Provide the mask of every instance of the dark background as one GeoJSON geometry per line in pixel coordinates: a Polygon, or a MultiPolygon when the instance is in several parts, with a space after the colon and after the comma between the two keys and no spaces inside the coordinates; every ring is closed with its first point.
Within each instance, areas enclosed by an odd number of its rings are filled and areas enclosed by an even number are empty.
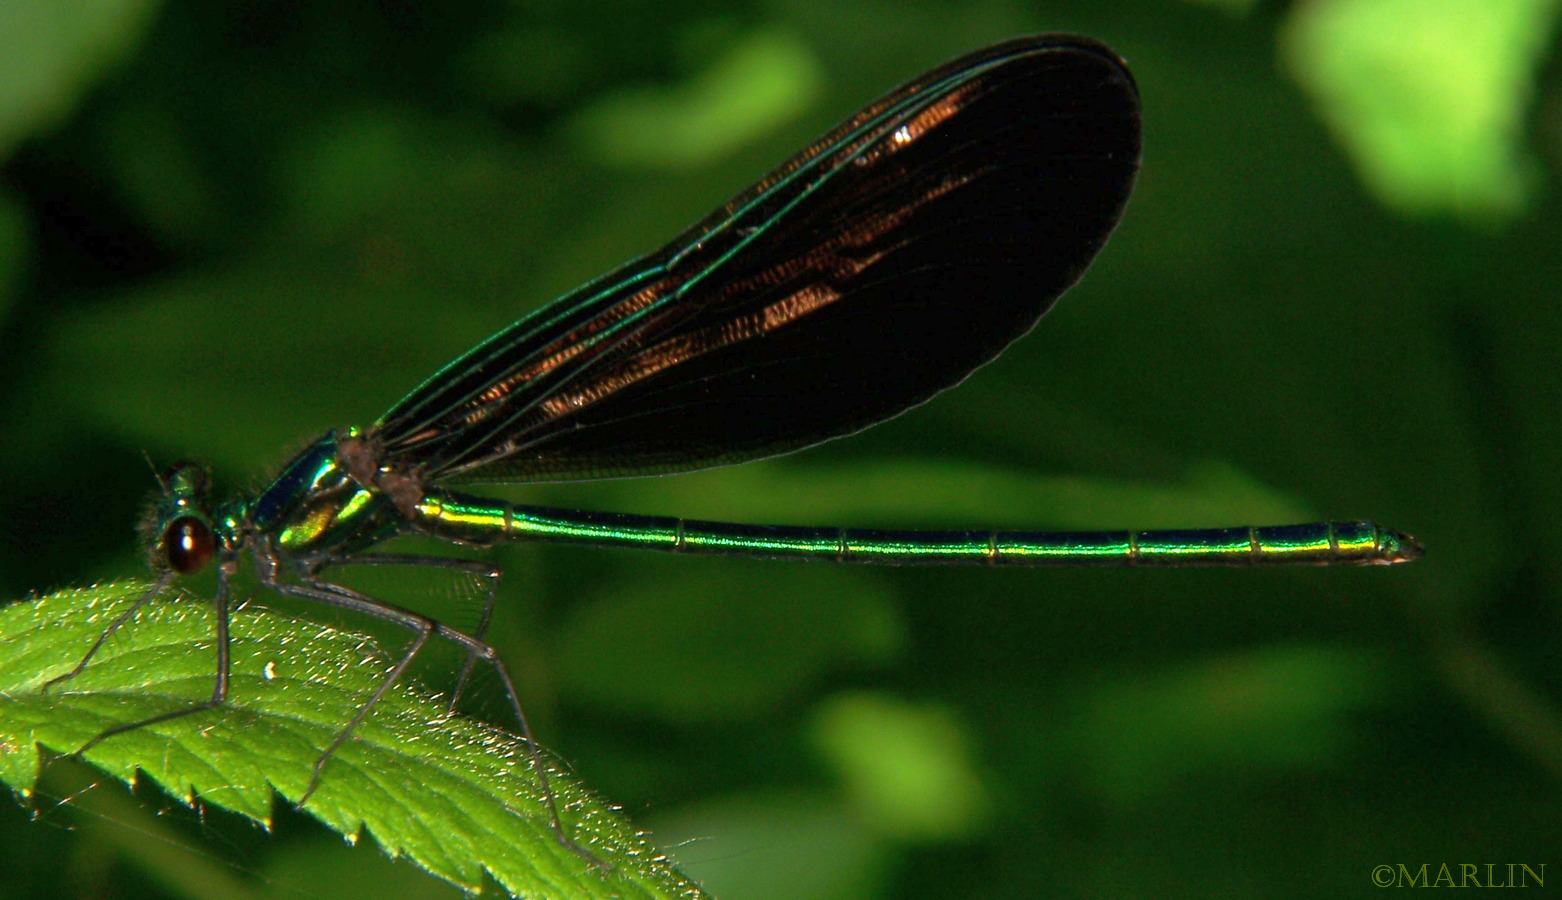
{"type": "MultiPolygon", "coordinates": [[[[301,444],[332,425],[365,424],[442,363],[527,310],[671,236],[857,106],[942,60],[1019,32],[1076,30],[1105,40],[1132,63],[1145,102],[1145,167],[1123,226],[1086,278],[1034,333],[958,389],[872,432],[785,459],[671,479],[498,490],[514,500],[706,518],[874,526],[1080,528],[1198,526],[1370,517],[1423,538],[1428,557],[1395,570],[1141,571],[866,570],[528,547],[495,553],[507,571],[495,632],[541,738],[723,898],[1322,896],[1366,894],[1376,866],[1530,865],[1562,880],[1558,640],[1559,444],[1558,168],[1562,155],[1562,88],[1548,2],[1317,0],[1313,2],[722,2],[222,3],[116,1],[0,7],[0,581],[4,598],[145,573],[133,529],[153,482],[145,461],[206,460],[224,491],[251,491],[301,444]]],[[[199,816],[156,792],[46,785],[41,797],[0,807],[0,897],[455,897],[455,891],[279,808],[273,835],[209,809],[199,816]]],[[[457,621],[472,610],[468,589],[437,584],[396,597],[457,621]]]]}

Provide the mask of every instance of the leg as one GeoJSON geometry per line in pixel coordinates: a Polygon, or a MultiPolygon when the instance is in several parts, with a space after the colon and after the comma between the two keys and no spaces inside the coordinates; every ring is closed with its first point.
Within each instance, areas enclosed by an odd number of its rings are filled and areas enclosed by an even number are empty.
{"type": "MultiPolygon", "coordinates": [[[[476,626],[470,633],[471,637],[482,641],[491,620],[502,570],[491,564],[475,560],[453,559],[435,556],[392,554],[360,554],[344,560],[332,560],[305,569],[301,577],[306,584],[324,590],[331,590],[336,586],[317,577],[319,571],[329,565],[406,566],[446,569],[466,573],[487,582],[486,598],[476,626]]],[[[469,651],[450,698],[449,711],[454,713],[460,696],[477,661],[477,656],[469,651]]]]}
{"type": "Polygon", "coordinates": [[[79,675],[111,636],[132,618],[137,611],[165,589],[173,580],[175,574],[171,571],[166,573],[126,610],[114,619],[104,630],[82,658],[71,670],[44,683],[40,689],[40,693],[46,692],[55,685],[70,680],[79,675]]]}
{"type": "Polygon", "coordinates": [[[471,659],[481,659],[491,665],[498,676],[519,726],[548,812],[551,827],[558,841],[594,865],[602,868],[607,865],[565,835],[539,746],[532,733],[507,670],[493,648],[481,640],[419,615],[352,590],[344,586],[310,578],[306,584],[291,584],[278,579],[276,559],[257,549],[257,570],[264,585],[282,594],[364,614],[415,631],[417,637],[349,723],[328,746],[316,764],[310,784],[297,803],[300,808],[315,789],[324,766],[406,669],[431,634],[463,647],[471,659]]]}
{"type": "Polygon", "coordinates": [[[364,613],[407,629],[415,633],[414,640],[343,729],[334,736],[315,763],[309,782],[295,805],[301,809],[315,791],[324,768],[334,754],[351,736],[356,727],[364,721],[373,708],[404,672],[438,626],[431,619],[380,602],[342,586],[309,577],[306,584],[294,584],[280,579],[278,558],[270,550],[257,547],[254,553],[257,573],[263,585],[282,595],[364,613]]]}
{"type": "MultiPolygon", "coordinates": [[[[217,664],[212,695],[206,701],[134,722],[111,727],[98,734],[77,750],[74,755],[79,756],[108,738],[145,727],[181,718],[216,708],[224,703],[228,694],[230,666],[228,580],[233,564],[231,560],[225,560],[219,565],[217,590],[214,596],[214,610],[216,621],[216,638],[217,664]]],[[[110,628],[117,628],[126,616],[122,616],[110,628]]],[[[143,597],[135,606],[143,604],[148,597],[143,597]]]]}
{"type": "Polygon", "coordinates": [[[328,761],[349,738],[353,732],[365,719],[373,708],[405,671],[434,631],[434,624],[431,620],[423,619],[414,639],[400,658],[354,715],[347,725],[332,739],[315,763],[306,790],[300,795],[297,805],[301,809],[317,788],[323,769],[328,761]]]}

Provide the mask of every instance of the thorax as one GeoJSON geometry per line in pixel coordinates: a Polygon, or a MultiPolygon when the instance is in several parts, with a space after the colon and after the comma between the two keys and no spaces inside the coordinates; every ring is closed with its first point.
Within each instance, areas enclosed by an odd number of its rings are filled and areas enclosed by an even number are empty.
{"type": "MultiPolygon", "coordinates": [[[[338,451],[338,432],[331,430],[294,457],[262,492],[243,504],[241,509],[218,511],[219,528],[240,527],[254,537],[269,537],[277,549],[289,556],[336,555],[355,552],[405,530],[405,520],[385,493],[354,478],[338,451]]],[[[356,437],[356,430],[339,436],[356,437]]]]}

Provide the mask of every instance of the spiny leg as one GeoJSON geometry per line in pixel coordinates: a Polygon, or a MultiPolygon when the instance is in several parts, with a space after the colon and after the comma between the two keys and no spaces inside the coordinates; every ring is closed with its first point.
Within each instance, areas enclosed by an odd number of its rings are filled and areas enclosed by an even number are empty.
{"type": "Polygon", "coordinates": [[[172,581],[176,574],[170,571],[165,573],[127,609],[113,620],[103,631],[81,659],[71,670],[44,683],[40,688],[40,693],[46,692],[55,685],[72,679],[82,672],[111,636],[133,617],[136,612],[164,590],[172,581]]]}
{"type": "Polygon", "coordinates": [[[506,667],[491,646],[483,643],[486,652],[473,654],[473,660],[479,656],[488,662],[498,677],[518,723],[527,746],[532,767],[538,778],[550,818],[550,822],[556,838],[560,843],[599,869],[610,870],[612,866],[575,842],[564,833],[555,800],[537,742],[532,733],[522,708],[513,682],[506,667]]]}
{"type": "Polygon", "coordinates": [[[217,588],[213,600],[215,617],[217,662],[212,695],[208,700],[131,723],[119,725],[106,729],[77,749],[74,755],[80,756],[109,737],[203,712],[221,706],[226,700],[229,688],[230,653],[229,628],[229,593],[228,580],[233,563],[225,560],[219,567],[217,588]]]}
{"type": "Polygon", "coordinates": [[[416,637],[344,728],[335,735],[317,759],[305,789],[296,802],[297,808],[302,808],[317,788],[324,767],[410,664],[436,627],[436,623],[426,617],[381,602],[340,585],[312,580],[309,584],[295,584],[281,580],[279,572],[279,560],[273,549],[257,547],[254,553],[257,573],[263,585],[279,594],[367,614],[412,631],[416,637]]]}
{"type": "MultiPolygon", "coordinates": [[[[427,623],[433,634],[465,648],[470,656],[486,661],[496,673],[519,725],[556,840],[597,868],[612,868],[565,834],[540,748],[531,730],[508,672],[495,650],[483,641],[427,618],[338,584],[307,577],[304,584],[290,584],[277,578],[278,559],[272,555],[257,548],[257,569],[264,584],[282,594],[319,602],[338,608],[361,613],[415,631],[421,631],[420,623],[427,623]]],[[[314,790],[329,756],[347,740],[351,733],[407,667],[428,636],[422,634],[402,658],[317,762],[310,785],[298,802],[300,808],[314,790]]]]}
{"type": "MultiPolygon", "coordinates": [[[[436,556],[401,554],[361,554],[341,559],[332,558],[305,569],[301,577],[305,583],[324,590],[332,590],[336,585],[318,578],[318,573],[326,567],[357,566],[403,566],[442,569],[462,572],[485,581],[487,585],[485,600],[475,628],[469,634],[481,643],[491,620],[496,603],[498,585],[503,573],[498,566],[478,560],[454,559],[436,556]]],[[[454,714],[459,699],[479,657],[469,649],[449,701],[448,711],[454,714]]]]}
{"type": "MultiPolygon", "coordinates": [[[[412,629],[415,635],[413,640],[350,720],[330,741],[315,762],[306,788],[297,801],[297,807],[302,808],[317,788],[325,766],[411,664],[437,626],[431,619],[406,614],[390,620],[412,629]]],[[[295,585],[279,582],[266,585],[284,595],[320,602],[331,602],[328,597],[350,599],[344,594],[303,585],[295,585]]],[[[361,597],[367,601],[372,602],[371,598],[361,597]]]]}

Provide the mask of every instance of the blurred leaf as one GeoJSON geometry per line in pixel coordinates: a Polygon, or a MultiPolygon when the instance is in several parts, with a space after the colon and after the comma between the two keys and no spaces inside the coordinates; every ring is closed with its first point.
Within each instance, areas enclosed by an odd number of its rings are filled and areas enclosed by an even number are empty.
{"type": "Polygon", "coordinates": [[[571,126],[578,142],[603,162],[625,167],[680,168],[697,166],[720,157],[766,133],[802,112],[821,91],[823,75],[807,44],[783,31],[760,31],[736,43],[697,78],[679,87],[624,89],[577,113],[571,126]]]}
{"type": "Polygon", "coordinates": [[[1364,181],[1387,205],[1412,213],[1448,212],[1476,220],[1511,217],[1525,207],[1531,172],[1520,145],[1535,74],[1547,52],[1557,10],[1557,0],[1315,0],[1295,6],[1283,40],[1286,61],[1352,156],[1364,181]]]}
{"type": "Polygon", "coordinates": [[[1256,5],[1257,0],[1185,0],[1196,5],[1219,9],[1233,16],[1240,16],[1250,14],[1256,5]]]}
{"type": "Polygon", "coordinates": [[[1085,696],[1086,708],[1066,729],[1060,745],[1075,765],[1083,767],[1090,789],[1115,806],[1133,806],[1144,799],[1216,774],[1226,782],[1244,774],[1254,777],[1324,768],[1348,753],[1354,730],[1352,719],[1366,709],[1383,705],[1394,689],[1387,666],[1373,655],[1319,646],[1276,647],[1214,659],[1201,664],[1104,685],[1085,696]]]}
{"type": "Polygon", "coordinates": [[[677,580],[646,579],[605,589],[578,609],[561,630],[556,658],[561,680],[573,693],[618,710],[662,716],[679,721],[702,721],[761,716],[818,677],[847,665],[882,664],[899,650],[904,640],[903,626],[885,590],[874,581],[834,567],[801,565],[758,572],[741,566],[702,567],[677,580]]]}
{"type": "Polygon", "coordinates": [[[0,189],[0,323],[4,322],[7,312],[15,299],[27,259],[31,243],[29,231],[30,224],[23,211],[9,192],[0,189]]]}
{"type": "MultiPolygon", "coordinates": [[[[556,840],[528,754],[515,738],[470,720],[446,715],[437,699],[397,684],[333,758],[305,810],[351,840],[366,832],[391,856],[406,856],[432,873],[470,891],[481,886],[485,870],[512,893],[528,896],[686,898],[699,893],[623,819],[551,763],[548,779],[572,837],[613,868],[602,872],[556,840]]],[[[390,663],[368,638],[271,613],[241,610],[233,613],[233,680],[231,701],[220,709],[115,736],[84,753],[86,760],[128,783],[141,772],[185,802],[199,800],[269,824],[273,789],[287,799],[301,796],[319,753],[385,675],[390,663]]],[[[68,753],[114,724],[137,721],[205,698],[210,691],[212,619],[208,605],[187,599],[153,604],[107,643],[83,674],[46,694],[38,687],[68,669],[110,621],[147,588],[131,582],[56,594],[0,611],[0,780],[26,795],[39,776],[40,748],[68,753]]]]}
{"type": "MultiPolygon", "coordinates": [[[[134,869],[176,896],[198,900],[258,900],[260,893],[222,861],[184,844],[177,829],[163,817],[166,810],[151,810],[139,803],[126,784],[101,784],[87,763],[57,757],[44,769],[35,796],[41,800],[34,807],[47,810],[57,798],[59,806],[71,809],[71,829],[85,834],[99,847],[110,847],[134,869]]],[[[447,885],[418,873],[418,881],[450,889],[447,885]]],[[[393,863],[376,854],[371,856],[389,867],[393,863]]]]}
{"type": "Polygon", "coordinates": [[[850,900],[884,895],[890,847],[851,819],[829,798],[795,790],[738,794],[660,814],[654,824],[657,833],[680,844],[685,869],[714,896],[727,900],[850,900]]]}
{"type": "Polygon", "coordinates": [[[291,847],[263,869],[263,876],[277,894],[294,894],[301,898],[328,897],[334,900],[382,900],[388,896],[398,900],[455,900],[465,897],[456,887],[425,877],[410,878],[407,868],[381,856],[360,853],[340,842],[320,842],[291,847]]]}
{"type": "Polygon", "coordinates": [[[853,693],[834,696],[816,708],[811,725],[812,740],[817,752],[832,764],[859,809],[859,815],[888,837],[911,841],[938,841],[971,836],[988,812],[989,802],[971,763],[968,734],[951,709],[934,705],[915,705],[886,694],[853,693]]]}
{"type": "Polygon", "coordinates": [[[205,248],[235,236],[220,222],[218,187],[203,169],[195,149],[190,145],[188,124],[179,118],[178,112],[152,98],[130,97],[109,107],[104,124],[104,144],[113,149],[106,161],[113,169],[117,182],[163,241],[178,247],[205,248]]]}
{"type": "Polygon", "coordinates": [[[91,84],[132,49],[159,6],[152,0],[8,0],[0,5],[0,161],[8,157],[17,140],[53,124],[68,113],[91,84]]]}
{"type": "Polygon", "coordinates": [[[305,225],[317,235],[328,236],[341,232],[345,226],[361,224],[371,213],[405,200],[403,193],[418,184],[421,176],[459,166],[474,147],[460,135],[394,108],[366,107],[344,111],[315,130],[305,131],[285,169],[284,189],[294,213],[290,218],[305,225]]]}

